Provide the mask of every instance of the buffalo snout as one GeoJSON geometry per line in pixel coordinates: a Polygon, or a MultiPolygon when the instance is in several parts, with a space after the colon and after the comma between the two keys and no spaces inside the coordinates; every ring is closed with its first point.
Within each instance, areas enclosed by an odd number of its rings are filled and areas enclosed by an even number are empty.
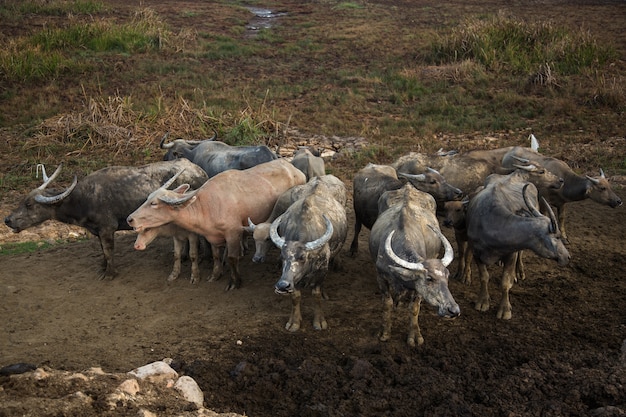
{"type": "Polygon", "coordinates": [[[455,318],[459,316],[460,314],[460,307],[456,303],[447,306],[443,306],[439,308],[438,313],[440,316],[448,318],[455,318]]]}
{"type": "Polygon", "coordinates": [[[622,201],[619,197],[611,202],[611,207],[614,208],[615,208],[622,205],[622,201]]]}
{"type": "Polygon", "coordinates": [[[294,291],[293,287],[290,282],[283,280],[279,280],[275,285],[275,292],[278,294],[286,294],[291,293],[294,291]]]}

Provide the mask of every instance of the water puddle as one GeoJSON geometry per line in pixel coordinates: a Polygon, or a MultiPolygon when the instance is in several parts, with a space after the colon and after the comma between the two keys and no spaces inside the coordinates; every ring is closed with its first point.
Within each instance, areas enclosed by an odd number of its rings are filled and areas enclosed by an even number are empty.
{"type": "Polygon", "coordinates": [[[245,6],[253,15],[253,16],[246,26],[246,36],[253,37],[257,35],[260,30],[264,29],[268,29],[275,25],[278,17],[287,16],[287,12],[275,12],[268,9],[251,6],[245,6]]]}

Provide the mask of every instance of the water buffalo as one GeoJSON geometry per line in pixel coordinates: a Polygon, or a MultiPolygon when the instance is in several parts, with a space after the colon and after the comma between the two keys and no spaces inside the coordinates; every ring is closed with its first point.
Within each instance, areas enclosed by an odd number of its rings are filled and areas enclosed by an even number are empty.
{"type": "MultiPolygon", "coordinates": [[[[444,210],[445,216],[444,225],[450,226],[454,227],[458,251],[459,264],[454,277],[459,279],[464,283],[471,284],[471,266],[472,254],[468,249],[466,223],[466,211],[469,200],[481,187],[477,191],[473,193],[461,204],[455,201],[446,203],[444,210]]],[[[559,189],[563,184],[563,179],[558,177],[548,170],[533,164],[527,165],[522,165],[516,164],[511,167],[516,170],[507,175],[497,174],[492,174],[485,179],[485,184],[489,184],[498,181],[506,181],[529,182],[535,185],[538,190],[547,190],[559,189]]],[[[517,255],[516,270],[516,274],[519,279],[524,279],[525,275],[521,253],[517,255]]]]}
{"type": "Polygon", "coordinates": [[[622,205],[622,201],[612,189],[602,169],[600,169],[600,175],[596,177],[576,174],[565,162],[555,158],[542,155],[529,148],[514,147],[503,156],[502,165],[506,169],[521,158],[528,159],[564,179],[563,187],[557,189],[539,190],[541,195],[552,205],[557,209],[558,222],[562,240],[567,244],[569,243],[565,227],[565,207],[567,203],[589,199],[598,203],[614,208],[622,205]]]}
{"type": "Polygon", "coordinates": [[[510,319],[512,315],[509,293],[516,276],[516,267],[519,251],[528,249],[545,258],[556,260],[559,265],[567,265],[570,256],[561,239],[560,231],[552,210],[548,207],[550,217],[543,216],[537,209],[538,204],[537,189],[532,183],[521,180],[519,176],[513,174],[505,178],[499,178],[490,182],[470,200],[467,210],[467,235],[479,272],[481,286],[476,308],[481,311],[487,311],[489,307],[488,283],[489,277],[487,266],[502,260],[504,265],[501,283],[503,293],[497,316],[502,319],[510,319]]]}
{"type": "Polygon", "coordinates": [[[279,157],[265,145],[253,146],[232,146],[225,143],[215,140],[216,134],[210,139],[199,141],[191,141],[179,139],[173,141],[165,144],[168,134],[161,139],[160,148],[167,150],[164,156],[164,160],[168,161],[180,158],[185,158],[200,166],[206,172],[209,177],[213,177],[219,173],[229,169],[243,170],[267,162],[277,159],[279,157]]]}
{"type": "Polygon", "coordinates": [[[321,305],[323,283],[328,272],[329,264],[335,260],[347,236],[347,218],[344,205],[334,198],[332,190],[324,183],[320,182],[314,188],[311,193],[293,203],[285,212],[272,222],[270,233],[272,241],[281,250],[282,272],[280,279],[275,283],[275,292],[279,294],[292,294],[292,310],[285,329],[293,332],[300,328],[302,320],[300,308],[301,289],[311,287],[315,302],[313,325],[316,330],[326,329],[327,325],[321,305]]]}
{"type": "Polygon", "coordinates": [[[399,189],[408,181],[417,189],[429,193],[442,205],[445,201],[461,199],[462,191],[450,185],[437,171],[427,168],[417,173],[400,173],[391,166],[370,163],[356,174],[353,180],[353,202],[355,217],[354,237],[350,247],[350,253],[353,257],[358,250],[358,236],[363,225],[370,230],[378,216],[378,199],[385,191],[399,189]]]}
{"type": "Polygon", "coordinates": [[[222,172],[211,178],[197,190],[188,192],[189,186],[185,184],[173,190],[160,188],[150,194],[145,202],[127,218],[128,224],[141,234],[146,230],[169,223],[173,223],[185,229],[199,234],[205,237],[212,247],[214,266],[208,281],[217,280],[223,272],[219,248],[226,245],[231,274],[226,290],[239,288],[241,284],[239,265],[243,233],[249,217],[253,222],[261,222],[269,216],[276,201],[283,192],[296,185],[304,184],[306,179],[304,174],[287,161],[278,159],[243,170],[229,170],[222,172]]]}
{"type": "MultiPolygon", "coordinates": [[[[500,173],[504,174],[509,172],[502,172],[501,157],[511,148],[502,148],[493,150],[477,150],[449,155],[429,155],[412,152],[397,159],[392,165],[398,172],[413,174],[420,173],[427,167],[435,169],[445,178],[448,183],[462,191],[464,195],[468,195],[483,184],[487,176],[494,173],[500,173]]],[[[438,204],[438,209],[442,209],[444,204],[438,204]]]]}
{"type": "Polygon", "coordinates": [[[114,264],[114,233],[118,230],[130,230],[125,218],[144,202],[150,193],[176,174],[182,171],[174,185],[188,183],[195,187],[200,187],[208,178],[204,171],[188,160],[182,159],[174,161],[159,162],[137,167],[112,166],[93,172],[79,181],[75,177],[73,182],[66,190],[52,190],[47,188],[60,173],[61,164],[52,176],[46,179],[42,185],[28,194],[21,203],[5,220],[5,224],[17,232],[39,224],[47,220],[53,219],[65,223],[81,226],[99,238],[104,256],[104,271],[100,278],[116,276],[114,264]]]}
{"type": "Polygon", "coordinates": [[[346,187],[344,183],[336,177],[332,175],[321,175],[323,176],[315,177],[303,185],[295,186],[281,194],[276,203],[269,217],[262,223],[256,225],[250,221],[246,231],[252,234],[255,244],[255,253],[252,260],[256,263],[260,263],[264,262],[268,251],[273,245],[270,236],[270,227],[272,223],[277,217],[283,213],[296,201],[310,194],[314,191],[318,184],[323,183],[329,190],[333,198],[345,207],[347,198],[346,193],[346,187]]]}
{"type": "Polygon", "coordinates": [[[449,291],[447,267],[453,259],[452,247],[440,230],[436,215],[436,204],[433,196],[417,190],[408,184],[398,190],[385,192],[380,198],[380,213],[371,230],[369,245],[370,254],[376,265],[378,282],[383,301],[383,327],[380,337],[381,341],[389,340],[391,332],[391,314],[393,306],[402,301],[408,301],[411,315],[407,342],[410,346],[421,345],[424,341],[418,325],[418,317],[422,299],[438,308],[438,315],[445,317],[457,317],[460,313],[460,308],[449,291]],[[441,245],[445,248],[443,259],[438,259],[441,245]]]}
{"type": "Polygon", "coordinates": [[[306,175],[308,181],[315,177],[321,176],[325,175],[325,164],[324,159],[319,156],[314,155],[308,148],[301,148],[296,151],[291,162],[306,175]]]}

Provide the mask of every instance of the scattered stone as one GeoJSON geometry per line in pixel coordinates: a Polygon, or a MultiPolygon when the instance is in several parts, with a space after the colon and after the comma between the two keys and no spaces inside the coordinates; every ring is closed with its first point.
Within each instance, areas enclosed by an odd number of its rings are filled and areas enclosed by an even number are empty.
{"type": "Polygon", "coordinates": [[[169,365],[163,361],[158,361],[135,369],[128,373],[139,379],[145,379],[154,382],[172,380],[176,380],[178,377],[178,373],[173,369],[169,365]]]}
{"type": "Polygon", "coordinates": [[[187,401],[195,403],[198,407],[202,407],[204,403],[204,396],[202,391],[199,387],[196,381],[192,378],[188,376],[182,376],[175,382],[174,388],[181,392],[183,396],[187,401]]]}
{"type": "Polygon", "coordinates": [[[136,395],[140,390],[140,387],[136,379],[128,379],[121,383],[119,387],[118,388],[119,391],[123,392],[132,396],[136,395]]]}

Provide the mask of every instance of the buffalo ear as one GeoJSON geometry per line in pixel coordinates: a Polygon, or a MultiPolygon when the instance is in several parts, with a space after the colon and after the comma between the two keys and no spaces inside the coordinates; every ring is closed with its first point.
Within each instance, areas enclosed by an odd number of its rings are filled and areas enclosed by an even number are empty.
{"type": "Polygon", "coordinates": [[[183,194],[189,190],[190,186],[189,184],[183,184],[171,191],[178,193],[179,194],[183,194]]]}
{"type": "Polygon", "coordinates": [[[408,270],[408,269],[393,265],[390,265],[389,268],[393,271],[396,276],[407,282],[412,282],[417,280],[416,273],[415,271],[408,270]]]}

